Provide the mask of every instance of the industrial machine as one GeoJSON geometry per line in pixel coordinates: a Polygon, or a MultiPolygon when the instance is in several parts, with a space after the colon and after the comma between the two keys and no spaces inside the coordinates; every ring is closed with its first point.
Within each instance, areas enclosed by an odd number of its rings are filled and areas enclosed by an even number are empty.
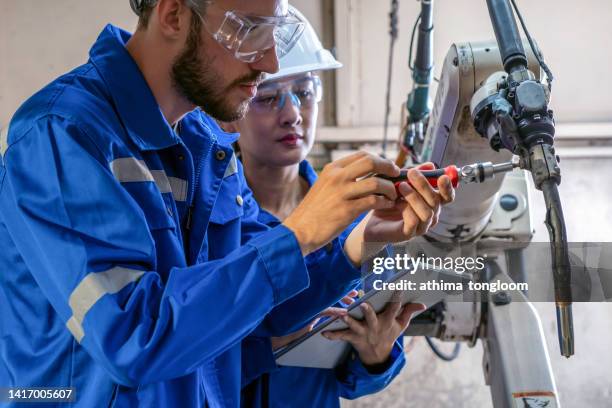
{"type": "MultiPolygon", "coordinates": [[[[400,137],[401,152],[396,161],[399,166],[411,166],[431,161],[439,167],[477,162],[516,163],[504,169],[522,168],[482,183],[467,184],[456,190],[456,200],[442,211],[438,224],[423,239],[423,243],[469,244],[474,256],[484,256],[487,261],[486,270],[477,278],[483,281],[492,279],[510,281],[526,281],[520,250],[531,241],[533,229],[530,213],[530,183],[543,192],[547,208],[546,224],[549,229],[560,349],[562,355],[569,357],[574,353],[568,247],[562,210],[557,188],[561,178],[558,160],[553,146],[555,129],[553,115],[548,106],[553,77],[535,43],[530,37],[514,0],[486,0],[497,41],[453,44],[446,55],[433,106],[429,95],[433,77],[433,0],[421,0],[421,13],[418,20],[418,36],[413,71],[413,87],[405,105],[405,119],[400,137]],[[511,5],[515,9],[528,39],[521,40],[511,5]]],[[[533,306],[521,291],[490,293],[482,299],[441,303],[415,319],[405,334],[428,336],[428,342],[441,357],[451,359],[438,351],[430,338],[475,344],[479,338],[484,344],[483,368],[495,408],[544,406],[559,407],[558,395],[540,320],[533,306]]],[[[397,24],[397,1],[392,1],[391,25],[397,24]]],[[[436,256],[435,246],[428,246],[428,256],[436,256]]]]}

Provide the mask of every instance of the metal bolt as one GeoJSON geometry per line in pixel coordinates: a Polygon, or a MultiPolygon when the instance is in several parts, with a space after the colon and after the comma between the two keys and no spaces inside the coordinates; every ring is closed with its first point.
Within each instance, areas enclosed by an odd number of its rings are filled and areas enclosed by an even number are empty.
{"type": "Polygon", "coordinates": [[[509,212],[513,211],[518,207],[519,203],[517,197],[511,194],[504,194],[500,199],[500,205],[504,210],[509,212]]]}
{"type": "Polygon", "coordinates": [[[498,306],[506,305],[510,303],[511,301],[511,296],[506,292],[501,291],[503,292],[498,292],[493,295],[493,303],[498,306]]]}

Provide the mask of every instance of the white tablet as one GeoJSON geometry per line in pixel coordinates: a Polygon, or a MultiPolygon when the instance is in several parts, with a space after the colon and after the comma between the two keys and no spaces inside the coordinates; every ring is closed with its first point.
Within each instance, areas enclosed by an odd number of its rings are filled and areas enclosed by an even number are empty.
{"type": "MultiPolygon", "coordinates": [[[[378,313],[382,312],[396,290],[400,290],[400,300],[403,305],[409,303],[424,303],[428,308],[441,301],[453,296],[461,296],[460,284],[465,289],[472,275],[468,273],[458,274],[452,271],[433,269],[419,269],[414,272],[407,271],[396,274],[389,280],[374,286],[379,290],[372,289],[348,308],[348,313],[353,317],[359,320],[364,318],[359,304],[367,301],[374,309],[378,313]],[[421,285],[429,282],[436,282],[443,283],[444,289],[421,290],[421,285]]],[[[283,366],[293,366],[331,369],[343,362],[351,350],[351,345],[344,341],[329,340],[322,336],[323,331],[341,330],[349,327],[338,316],[324,321],[318,325],[311,331],[275,352],[276,363],[283,366]]]]}

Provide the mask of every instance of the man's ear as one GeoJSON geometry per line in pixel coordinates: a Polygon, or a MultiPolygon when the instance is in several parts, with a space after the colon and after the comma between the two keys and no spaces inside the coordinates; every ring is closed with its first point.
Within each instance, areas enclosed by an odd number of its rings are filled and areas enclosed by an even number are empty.
{"type": "Polygon", "coordinates": [[[186,36],[190,27],[191,11],[182,0],[159,0],[152,17],[158,26],[161,33],[169,39],[178,39],[186,36]]]}

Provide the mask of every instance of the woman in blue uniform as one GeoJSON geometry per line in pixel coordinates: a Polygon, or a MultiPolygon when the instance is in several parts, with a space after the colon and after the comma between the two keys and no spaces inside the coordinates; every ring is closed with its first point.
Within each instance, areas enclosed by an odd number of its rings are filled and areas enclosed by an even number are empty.
{"type": "MultiPolygon", "coordinates": [[[[232,130],[241,133],[239,144],[245,176],[261,209],[258,220],[271,226],[278,225],[295,209],[318,176],[305,158],[312,148],[314,141],[319,102],[322,96],[322,87],[317,72],[342,67],[329,51],[323,48],[311,25],[307,24],[306,29],[293,51],[280,61],[281,67],[279,72],[268,77],[259,88],[256,96],[251,103],[249,112],[243,120],[229,125],[232,130]]],[[[400,336],[407,326],[412,314],[422,309],[422,305],[408,305],[401,309],[398,304],[391,304],[386,310],[378,315],[366,304],[363,309],[366,319],[360,322],[346,316],[350,329],[328,335],[331,341],[338,339],[347,340],[353,347],[353,352],[342,365],[333,370],[290,367],[279,367],[258,377],[243,389],[242,406],[253,407],[340,407],[339,397],[352,399],[379,391],[388,385],[404,366],[405,360],[400,336]]],[[[278,348],[296,336],[271,339],[272,348],[278,348]]],[[[315,252],[307,258],[307,263],[316,261],[320,253],[315,252]]]]}

